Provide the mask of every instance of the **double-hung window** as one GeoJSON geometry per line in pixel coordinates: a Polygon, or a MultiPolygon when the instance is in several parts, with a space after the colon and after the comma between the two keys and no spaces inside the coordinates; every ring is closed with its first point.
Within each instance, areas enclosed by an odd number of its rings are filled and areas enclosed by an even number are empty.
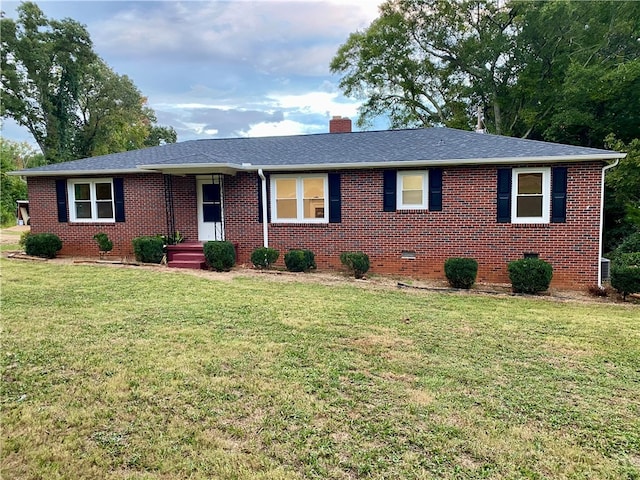
{"type": "Polygon", "coordinates": [[[399,171],[397,174],[397,210],[411,210],[422,209],[426,210],[428,207],[428,172],[426,171],[399,171]]]}
{"type": "Polygon", "coordinates": [[[283,223],[328,223],[328,183],[326,174],[310,174],[308,175],[272,175],[271,180],[271,195],[272,221],[283,223]]]}
{"type": "Polygon", "coordinates": [[[512,223],[548,223],[550,218],[550,187],[551,181],[549,168],[518,168],[512,170],[512,199],[511,203],[512,213],[512,223]]]}
{"type": "Polygon", "coordinates": [[[74,222],[115,222],[114,210],[115,212],[114,197],[113,180],[109,178],[103,178],[99,179],[84,179],[68,180],[68,186],[70,219],[74,222]]]}

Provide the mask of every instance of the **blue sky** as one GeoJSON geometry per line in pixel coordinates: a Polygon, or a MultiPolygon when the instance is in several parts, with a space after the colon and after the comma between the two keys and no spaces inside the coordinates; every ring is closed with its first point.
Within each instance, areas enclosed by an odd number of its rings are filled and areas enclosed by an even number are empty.
{"type": "MultiPolygon", "coordinates": [[[[358,102],[344,97],[338,88],[339,77],[330,74],[329,64],[339,47],[352,32],[366,28],[377,15],[381,0],[311,0],[149,1],[42,1],[35,1],[49,18],[73,18],[86,26],[94,43],[94,49],[115,72],[131,77],[156,113],[159,125],[172,125],[178,133],[178,141],[200,138],[281,135],[327,132],[329,118],[334,115],[348,116],[355,120],[358,102]]],[[[4,119],[1,135],[12,140],[34,142],[29,134],[10,120],[4,119]]],[[[2,3],[2,9],[7,17],[14,18],[19,1],[2,3]]]]}

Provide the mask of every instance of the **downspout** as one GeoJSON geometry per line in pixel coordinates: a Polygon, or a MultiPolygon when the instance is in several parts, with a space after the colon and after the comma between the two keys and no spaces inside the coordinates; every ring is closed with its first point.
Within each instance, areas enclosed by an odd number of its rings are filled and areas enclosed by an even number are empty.
{"type": "Polygon", "coordinates": [[[598,269],[598,286],[603,289],[602,280],[602,266],[603,244],[604,216],[605,190],[605,177],[606,171],[618,165],[621,159],[616,159],[612,164],[606,165],[602,168],[601,189],[600,214],[600,225],[599,246],[598,269]]]}
{"type": "Polygon", "coordinates": [[[261,180],[262,206],[263,230],[263,246],[268,249],[268,220],[267,197],[267,185],[266,178],[264,174],[262,168],[258,169],[258,174],[261,180]]]}

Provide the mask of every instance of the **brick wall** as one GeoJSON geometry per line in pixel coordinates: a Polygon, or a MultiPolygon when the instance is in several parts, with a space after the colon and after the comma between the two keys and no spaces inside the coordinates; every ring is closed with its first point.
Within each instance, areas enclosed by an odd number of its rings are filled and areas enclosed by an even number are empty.
{"type": "MultiPolygon", "coordinates": [[[[370,255],[372,272],[397,274],[422,278],[444,278],[443,264],[446,258],[453,256],[471,256],[479,261],[478,281],[508,283],[506,262],[523,257],[523,253],[537,253],[554,267],[553,287],[581,287],[598,283],[599,214],[601,163],[568,164],[567,222],[555,224],[505,224],[496,222],[496,167],[447,167],[443,169],[443,208],[441,212],[419,211],[382,212],[382,170],[350,170],[341,172],[342,222],[335,224],[269,224],[269,245],[281,251],[280,263],[285,252],[291,248],[308,248],[315,253],[319,269],[340,269],[339,254],[344,251],[361,250],[370,255]],[[402,251],[415,252],[415,259],[402,259],[402,251]]],[[[137,236],[166,232],[164,182],[161,174],[137,174],[124,176],[126,222],[113,224],[77,224],[57,222],[55,190],[55,178],[32,177],[28,179],[32,232],[50,232],[59,235],[63,241],[62,254],[97,255],[97,246],[91,237],[102,230],[114,241],[114,255],[132,255],[131,239],[137,236]]],[[[263,243],[262,224],[258,222],[258,178],[256,173],[240,173],[224,178],[225,237],[238,245],[238,262],[248,264],[251,251],[263,243]]],[[[172,177],[176,228],[189,240],[197,240],[195,176],[172,177]]]]}
{"type": "MultiPolygon", "coordinates": [[[[554,266],[553,286],[576,287],[596,284],[598,280],[599,244],[599,215],[601,163],[594,163],[568,165],[567,222],[551,224],[505,224],[496,222],[496,167],[448,167],[443,170],[443,208],[441,212],[417,211],[383,212],[382,170],[364,170],[343,171],[341,175],[342,203],[342,222],[337,224],[269,224],[269,245],[281,252],[280,264],[284,253],[291,248],[308,248],[315,253],[319,268],[340,269],[339,253],[349,250],[362,250],[370,256],[371,272],[444,279],[443,261],[452,256],[471,256],[479,261],[478,281],[508,283],[507,262],[524,257],[524,253],[536,253],[554,266]],[[415,252],[415,259],[402,259],[403,251],[415,252]]],[[[227,181],[225,192],[226,206],[226,233],[229,240],[239,243],[239,262],[248,262],[252,249],[263,244],[262,227],[258,222],[257,182],[255,174],[240,174],[227,181]]]]}
{"type": "MultiPolygon", "coordinates": [[[[167,233],[167,225],[164,177],[159,174],[136,174],[132,175],[117,175],[124,179],[125,222],[113,223],[58,223],[55,186],[56,177],[28,177],[28,186],[31,220],[31,232],[36,233],[48,232],[58,235],[64,243],[60,255],[91,256],[98,256],[98,247],[92,236],[99,232],[106,233],[114,245],[112,255],[118,257],[133,257],[132,239],[139,236],[161,234],[167,233]]],[[[176,229],[192,240],[197,240],[196,197],[194,177],[173,177],[174,210],[176,221],[176,229]]]]}

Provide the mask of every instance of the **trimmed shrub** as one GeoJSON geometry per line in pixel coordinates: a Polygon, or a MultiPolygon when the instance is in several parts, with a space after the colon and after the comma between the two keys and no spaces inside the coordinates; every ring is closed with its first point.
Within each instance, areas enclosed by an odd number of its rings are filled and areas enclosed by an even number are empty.
{"type": "Polygon", "coordinates": [[[135,257],[137,261],[145,263],[161,263],[164,256],[164,243],[162,238],[158,236],[141,236],[133,239],[132,241],[135,257]]]}
{"type": "Polygon", "coordinates": [[[472,258],[459,258],[454,257],[446,259],[444,266],[445,274],[450,285],[455,288],[468,289],[472,287],[476,280],[478,268],[478,262],[472,258]]]}
{"type": "Polygon", "coordinates": [[[533,294],[547,290],[550,284],[552,278],[553,272],[552,266],[547,262],[541,259],[535,258],[526,258],[513,261],[508,264],[508,273],[512,284],[512,288],[515,293],[524,293],[533,294]]]}
{"type": "Polygon", "coordinates": [[[284,259],[287,270],[294,272],[305,272],[316,268],[315,257],[314,253],[309,250],[293,249],[285,254],[284,259]]]}
{"type": "Polygon", "coordinates": [[[251,255],[251,261],[253,265],[257,268],[269,268],[276,262],[279,257],[279,252],[275,249],[267,247],[259,247],[254,250],[251,255]]]}
{"type": "Polygon", "coordinates": [[[235,264],[235,249],[233,243],[226,241],[210,241],[204,244],[204,254],[208,264],[212,268],[217,271],[229,271],[235,264]]]}
{"type": "Polygon", "coordinates": [[[367,255],[362,252],[359,251],[355,252],[345,252],[341,253],[340,258],[341,263],[346,266],[349,271],[354,274],[355,278],[359,279],[363,277],[370,267],[370,263],[368,255],[367,255]]]}
{"type": "Polygon", "coordinates": [[[101,232],[94,235],[93,239],[97,242],[100,252],[110,252],[113,248],[113,243],[109,239],[106,233],[101,232]]]}
{"type": "Polygon", "coordinates": [[[62,247],[62,241],[57,235],[49,233],[41,233],[37,234],[31,234],[26,236],[24,245],[26,254],[29,255],[47,258],[55,258],[58,251],[60,251],[62,247]]]}
{"type": "Polygon", "coordinates": [[[617,290],[622,296],[625,301],[628,294],[636,293],[640,292],[640,252],[634,253],[624,253],[617,255],[615,260],[612,264],[611,271],[611,286],[617,290]]]}

